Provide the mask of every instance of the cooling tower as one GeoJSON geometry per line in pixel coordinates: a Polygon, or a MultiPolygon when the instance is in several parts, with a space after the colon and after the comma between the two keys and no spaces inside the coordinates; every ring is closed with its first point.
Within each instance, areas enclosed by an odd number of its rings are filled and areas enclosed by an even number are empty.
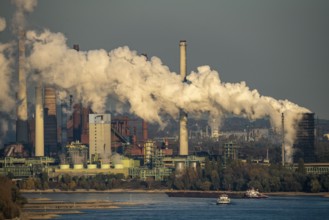
{"type": "Polygon", "coordinates": [[[25,65],[25,33],[26,32],[22,31],[19,34],[19,38],[18,47],[19,51],[18,64],[18,80],[19,86],[18,84],[17,103],[17,112],[16,133],[16,140],[17,142],[28,143],[28,129],[27,120],[28,116],[27,111],[27,91],[26,86],[25,65]]]}
{"type": "Polygon", "coordinates": [[[41,83],[39,83],[35,91],[35,100],[36,98],[35,105],[35,156],[44,156],[44,118],[43,107],[42,88],[41,83]]]}
{"type": "MultiPolygon", "coordinates": [[[[188,140],[187,121],[187,113],[182,110],[180,112],[180,142],[179,155],[186,156],[184,155],[188,155],[188,140]]],[[[180,40],[180,74],[183,82],[187,81],[186,80],[186,41],[182,40],[181,42],[180,40]]]]}

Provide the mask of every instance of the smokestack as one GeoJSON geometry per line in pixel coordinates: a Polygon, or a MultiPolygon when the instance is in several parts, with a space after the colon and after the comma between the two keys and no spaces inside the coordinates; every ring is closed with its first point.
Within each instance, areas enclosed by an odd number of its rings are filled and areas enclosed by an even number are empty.
{"type": "Polygon", "coordinates": [[[66,146],[67,142],[67,109],[68,107],[66,102],[62,100],[61,105],[61,138],[62,152],[64,152],[64,147],[66,146]]]}
{"type": "Polygon", "coordinates": [[[183,82],[187,81],[186,80],[186,45],[187,45],[185,40],[181,40],[180,43],[180,74],[183,82]]]}
{"type": "Polygon", "coordinates": [[[73,50],[74,49],[77,51],[79,51],[79,45],[78,44],[74,44],[73,46],[73,50]]]}
{"type": "Polygon", "coordinates": [[[148,139],[148,126],[146,121],[144,119],[142,122],[143,137],[143,141],[146,142],[148,139]]]}
{"type": "Polygon", "coordinates": [[[44,156],[44,119],[43,106],[42,93],[42,89],[41,82],[39,82],[36,88],[35,93],[35,100],[36,98],[35,105],[35,156],[44,156]]]}
{"type": "Polygon", "coordinates": [[[286,165],[285,164],[285,136],[284,121],[284,113],[282,113],[282,166],[286,165]]]}
{"type": "MultiPolygon", "coordinates": [[[[179,155],[185,156],[188,155],[188,140],[187,121],[187,113],[182,110],[180,112],[180,144],[179,155]]],[[[180,43],[180,74],[183,82],[186,82],[186,42],[185,40],[181,40],[180,43]]]]}
{"type": "MultiPolygon", "coordinates": [[[[146,142],[148,139],[148,124],[145,119],[144,121],[143,119],[142,123],[143,137],[143,138],[144,143],[146,143],[146,142]]],[[[144,54],[140,54],[146,58],[147,61],[148,59],[148,57],[146,53],[142,53],[144,54]]]]}
{"type": "Polygon", "coordinates": [[[18,84],[17,104],[18,102],[17,111],[16,136],[16,140],[17,142],[28,143],[28,134],[27,117],[28,119],[27,110],[27,91],[26,86],[25,65],[25,32],[20,30],[19,34],[18,49],[19,49],[18,68],[18,80],[19,86],[18,84]]]}

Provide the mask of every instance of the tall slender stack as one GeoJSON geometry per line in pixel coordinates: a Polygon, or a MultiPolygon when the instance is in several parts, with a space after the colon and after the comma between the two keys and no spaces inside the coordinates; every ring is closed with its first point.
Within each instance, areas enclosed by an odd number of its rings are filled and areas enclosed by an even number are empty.
{"type": "Polygon", "coordinates": [[[282,113],[282,164],[284,167],[285,163],[285,135],[284,120],[284,113],[282,113]]]}
{"type": "Polygon", "coordinates": [[[36,88],[35,94],[36,98],[35,105],[35,156],[44,156],[44,116],[43,105],[42,86],[40,82],[39,82],[36,88]]]}
{"type": "Polygon", "coordinates": [[[62,101],[61,106],[61,138],[62,152],[64,152],[64,147],[66,146],[67,142],[67,116],[68,106],[66,102],[62,101]]]}
{"type": "MultiPolygon", "coordinates": [[[[187,113],[182,110],[180,112],[180,142],[179,155],[184,156],[188,155],[188,140],[187,121],[187,113]]],[[[186,42],[185,40],[181,40],[180,43],[180,74],[183,82],[186,82],[186,42]]]]}
{"type": "Polygon", "coordinates": [[[19,82],[17,97],[17,104],[18,102],[17,111],[16,133],[16,141],[19,142],[24,143],[28,143],[28,126],[27,121],[28,117],[27,110],[27,90],[26,85],[25,64],[25,32],[20,30],[19,34],[18,49],[19,49],[18,68],[18,84],[19,82]]]}
{"type": "Polygon", "coordinates": [[[146,121],[144,119],[142,122],[143,137],[143,140],[145,143],[148,139],[148,125],[146,121]]]}

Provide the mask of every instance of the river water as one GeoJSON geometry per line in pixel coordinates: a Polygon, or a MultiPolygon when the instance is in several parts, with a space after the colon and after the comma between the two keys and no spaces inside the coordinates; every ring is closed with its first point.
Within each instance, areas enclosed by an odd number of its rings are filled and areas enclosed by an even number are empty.
{"type": "Polygon", "coordinates": [[[212,198],[197,198],[169,197],[164,193],[105,193],[46,193],[40,194],[36,193],[28,194],[23,194],[28,198],[48,198],[54,200],[74,202],[92,200],[106,200],[138,203],[137,205],[127,206],[122,206],[116,209],[96,210],[82,210],[83,214],[66,215],[62,215],[57,219],[77,219],[81,220],[88,219],[95,219],[99,220],[106,219],[117,219],[121,220],[132,219],[150,219],[165,220],[169,219],[194,220],[228,219],[232,220],[237,219],[251,219],[255,220],[262,219],[294,219],[299,220],[306,219],[310,220],[321,219],[329,219],[329,198],[306,196],[280,197],[275,196],[265,199],[231,199],[231,204],[227,205],[216,205],[216,199],[212,198]]]}

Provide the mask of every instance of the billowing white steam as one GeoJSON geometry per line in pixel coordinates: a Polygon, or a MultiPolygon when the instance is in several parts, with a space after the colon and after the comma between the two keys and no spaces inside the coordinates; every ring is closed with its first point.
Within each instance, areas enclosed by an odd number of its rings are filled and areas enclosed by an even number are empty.
{"type": "Polygon", "coordinates": [[[14,31],[23,30],[25,26],[25,14],[33,11],[37,4],[37,0],[11,0],[12,4],[13,4],[16,6],[16,10],[13,19],[13,25],[14,31]]]}
{"type": "MultiPolygon", "coordinates": [[[[8,123],[4,116],[2,115],[9,111],[10,109],[10,105],[12,105],[13,100],[14,99],[10,98],[9,92],[10,78],[10,67],[11,63],[7,56],[6,58],[5,52],[8,48],[10,44],[2,44],[0,41],[0,87],[4,91],[0,93],[0,116],[3,118],[0,123],[0,148],[2,145],[3,137],[5,136],[8,130],[8,123]],[[8,99],[10,103],[8,107],[6,104],[8,99]]],[[[6,21],[4,18],[0,17],[0,32],[3,31],[6,27],[6,21]]]]}
{"type": "MultiPolygon", "coordinates": [[[[0,146],[2,146],[3,137],[7,134],[8,128],[9,120],[14,118],[15,112],[15,89],[18,86],[14,86],[13,82],[15,71],[13,67],[14,61],[14,56],[12,56],[13,48],[15,47],[14,43],[6,43],[0,42],[0,86],[1,90],[0,95],[0,114],[1,118],[0,125],[0,146]]],[[[34,8],[37,4],[37,0],[13,0],[11,1],[16,7],[16,11],[14,15],[13,22],[13,29],[16,34],[18,31],[23,29],[25,25],[25,12],[32,12],[34,8]]],[[[6,20],[0,16],[0,32],[6,28],[6,20]]]]}
{"type": "Polygon", "coordinates": [[[8,120],[14,116],[15,112],[15,98],[12,81],[12,71],[13,59],[11,55],[11,50],[13,45],[11,43],[3,44],[0,41],[0,86],[1,90],[0,95],[0,114],[1,118],[0,125],[0,147],[2,144],[3,138],[6,134],[8,130],[8,120]]]}
{"type": "Polygon", "coordinates": [[[3,31],[6,27],[6,20],[4,18],[0,17],[0,32],[3,31]]]}
{"type": "MultiPolygon", "coordinates": [[[[27,32],[27,39],[32,49],[28,59],[31,74],[37,71],[45,84],[50,84],[57,87],[64,99],[66,94],[72,94],[75,98],[86,105],[90,105],[95,112],[104,112],[108,104],[109,97],[119,102],[110,104],[116,107],[116,111],[123,111],[122,105],[128,105],[130,112],[150,122],[157,122],[163,127],[166,123],[162,116],[167,115],[177,118],[181,108],[190,115],[208,114],[211,119],[218,119],[224,114],[228,113],[253,119],[269,116],[272,124],[277,130],[281,130],[281,113],[285,113],[285,126],[286,160],[290,162],[292,154],[292,145],[295,135],[294,126],[303,112],[310,111],[286,100],[277,100],[273,98],[260,95],[257,90],[250,90],[244,82],[234,84],[221,82],[219,74],[208,66],[199,67],[196,72],[189,74],[187,79],[190,83],[182,83],[179,75],[171,71],[156,57],[152,57],[149,61],[143,56],[138,55],[136,51],[132,51],[127,47],[121,47],[109,52],[104,50],[78,51],[71,49],[67,46],[65,37],[60,33],[54,33],[46,30],[39,34],[33,31],[27,32]]],[[[2,89],[0,96],[0,112],[13,112],[15,104],[14,99],[9,90],[11,83],[11,69],[12,60],[4,55],[9,46],[0,44],[0,85],[2,89]]],[[[18,7],[14,17],[14,30],[20,30],[24,28],[24,17],[26,12],[32,12],[37,3],[37,0],[11,0],[18,7]]],[[[35,77],[27,77],[35,80],[35,77]]]]}
{"type": "Polygon", "coordinates": [[[60,33],[53,33],[46,30],[39,34],[33,31],[27,32],[27,38],[32,47],[31,53],[28,58],[31,68],[41,73],[42,81],[68,91],[76,97],[83,103],[90,105],[95,112],[105,112],[108,98],[112,97],[121,102],[129,105],[129,111],[150,122],[154,122],[165,125],[161,115],[168,114],[174,118],[178,118],[179,108],[190,114],[208,114],[213,118],[219,118],[223,114],[228,113],[246,117],[250,119],[256,119],[269,116],[272,124],[278,131],[281,127],[281,113],[285,113],[285,124],[286,136],[285,140],[287,160],[291,160],[292,152],[291,147],[295,136],[294,127],[302,112],[310,111],[286,100],[277,100],[273,98],[260,95],[257,90],[251,90],[247,87],[245,82],[237,83],[221,83],[218,72],[211,70],[209,66],[199,67],[196,72],[189,74],[187,78],[190,83],[182,83],[179,75],[170,71],[168,67],[162,64],[160,58],[152,57],[149,62],[144,56],[138,55],[136,51],[132,51],[127,47],[120,47],[112,51],[98,50],[84,52],[71,49],[67,47],[65,37],[60,33]]]}
{"type": "Polygon", "coordinates": [[[0,43],[0,86],[1,90],[0,95],[0,111],[9,112],[14,109],[15,105],[14,98],[12,93],[13,89],[11,81],[12,81],[12,68],[13,60],[11,54],[11,48],[12,44],[1,44],[1,41],[0,43]]]}

